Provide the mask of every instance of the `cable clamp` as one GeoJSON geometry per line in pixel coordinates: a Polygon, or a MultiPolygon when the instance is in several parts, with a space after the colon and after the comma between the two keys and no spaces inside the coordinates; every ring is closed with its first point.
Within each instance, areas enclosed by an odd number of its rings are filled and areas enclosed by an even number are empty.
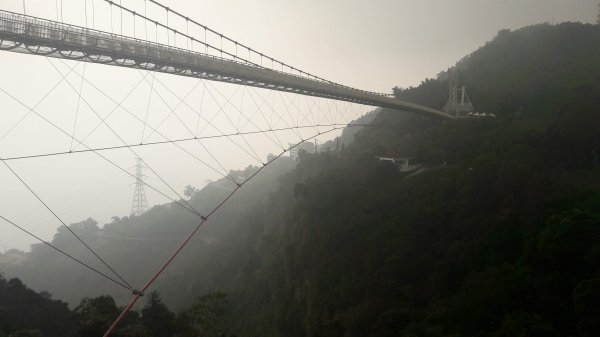
{"type": "Polygon", "coordinates": [[[139,296],[141,297],[145,295],[144,293],[136,289],[133,289],[132,292],[133,295],[139,296]]]}

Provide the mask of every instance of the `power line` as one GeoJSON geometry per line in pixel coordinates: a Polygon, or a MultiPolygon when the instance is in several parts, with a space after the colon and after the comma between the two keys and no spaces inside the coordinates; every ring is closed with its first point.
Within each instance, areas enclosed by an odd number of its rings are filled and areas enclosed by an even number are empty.
{"type": "MultiPolygon", "coordinates": [[[[80,85],[77,104],[75,117],[74,122],[72,135],[74,136],[71,139],[70,145],[69,149],[72,150],[73,148],[73,142],[75,135],[78,119],[80,108],[81,96],[82,98],[84,80],[82,78],[80,85]]],[[[84,63],[83,74],[83,78],[85,78],[86,67],[87,63],[84,63]]],[[[87,0],[85,0],[86,2],[87,4],[87,0]]]]}
{"type": "MultiPolygon", "coordinates": [[[[268,165],[288,151],[288,149],[283,149],[283,151],[276,157],[264,164],[252,175],[242,183],[237,185],[234,191],[228,196],[206,216],[201,216],[201,221],[195,229],[189,236],[163,265],[156,274],[155,273],[141,291],[134,291],[135,296],[132,306],[142,294],[166,268],[176,257],[179,253],[187,244],[207,219],[224,205],[242,186],[253,178],[268,165]]],[[[6,92],[6,91],[0,88],[4,92],[12,98],[16,100],[22,105],[31,110],[43,119],[67,135],[69,134],[41,115],[28,107],[22,102],[6,92]]],[[[309,140],[325,133],[319,131],[316,135],[305,140],[309,140]]],[[[333,127],[329,132],[339,129],[339,127],[333,127]]],[[[296,145],[289,148],[291,149],[299,145],[296,145]]],[[[88,147],[88,151],[92,151],[92,149],[88,147]]],[[[269,130],[268,132],[273,132],[273,130],[269,130]]],[[[4,162],[9,168],[8,164],[4,162]]],[[[193,138],[197,140],[197,137],[193,138]]],[[[127,307],[131,309],[131,306],[127,307]]],[[[82,145],[87,146],[82,143],[82,145]]],[[[124,147],[128,145],[123,145],[124,147]]],[[[117,321],[115,325],[119,322],[117,321]]]]}
{"type": "MultiPolygon", "coordinates": [[[[174,259],[185,246],[189,241],[195,234],[203,224],[207,221],[209,217],[221,208],[239,189],[244,184],[249,181],[257,175],[260,171],[274,160],[280,157],[289,150],[284,147],[283,148],[283,152],[282,152],[272,160],[271,160],[264,164],[242,184],[239,184],[235,190],[230,194],[218,205],[206,216],[201,216],[202,219],[194,230],[189,236],[174,253],[163,265],[159,270],[159,271],[152,276],[152,277],[140,292],[136,291],[134,292],[136,301],[142,294],[154,281],[167,267],[174,259]]],[[[317,128],[318,134],[314,136],[307,139],[305,140],[309,140],[318,136],[322,134],[330,132],[341,128],[334,126],[332,129],[325,132],[321,132],[317,128]]],[[[129,145],[125,144],[117,148],[129,148],[131,151],[131,147],[147,145],[151,145],[149,144],[144,144],[140,143],[139,145],[129,145]]],[[[228,136],[224,135],[218,136],[219,137],[225,137],[242,136],[247,133],[245,133],[241,132],[236,128],[239,131],[234,134],[228,136]]],[[[272,125],[268,124],[272,127],[268,130],[264,131],[253,131],[248,133],[262,133],[266,134],[269,132],[274,132],[272,125]]],[[[87,152],[94,151],[92,152],[100,151],[99,149],[95,150],[90,148],[86,146],[88,150],[74,151],[70,151],[67,153],[80,152],[87,152]]],[[[159,143],[171,143],[175,144],[178,140],[170,140],[166,139],[168,140],[159,143]]],[[[283,129],[292,130],[296,130],[300,127],[290,127],[286,128],[281,128],[283,129]]],[[[198,141],[199,138],[195,136],[196,137],[190,138],[187,139],[189,140],[194,140],[198,141]]],[[[12,170],[8,164],[2,158],[2,160],[7,167],[12,171],[12,170]]],[[[121,18],[121,31],[123,27],[122,20],[122,16],[121,18]]],[[[262,60],[263,55],[262,52],[260,55],[262,60]]],[[[47,155],[39,155],[39,157],[44,156],[49,156],[47,155]]],[[[223,35],[219,34],[221,37],[221,39],[223,39],[223,35]]],[[[220,50],[222,54],[223,52],[222,47],[220,50]]],[[[74,139],[74,133],[72,137],[70,138],[74,139]]],[[[273,63],[274,59],[270,58],[273,63]]],[[[158,2],[155,2],[151,0],[154,4],[158,2]]],[[[177,34],[179,32],[175,31],[173,31],[177,34]]],[[[81,92],[79,95],[81,100],[81,92]]],[[[292,147],[290,147],[290,149],[296,146],[298,146],[296,145],[292,147]]],[[[119,322],[117,321],[116,320],[115,325],[119,322]]],[[[238,108],[238,110],[241,115],[241,112],[238,108]]],[[[319,126],[326,126],[324,125],[316,125],[319,126]]],[[[113,133],[118,136],[113,130],[113,133]]],[[[272,120],[272,113],[271,115],[271,122],[272,120]]],[[[41,199],[39,200],[43,203],[44,203],[41,199]]],[[[231,101],[230,103],[228,99],[228,103],[231,104],[231,101]]],[[[215,138],[213,137],[206,137],[209,138],[215,138]]],[[[61,13],[62,11],[62,5],[61,7],[61,13]]],[[[235,129],[235,125],[235,124],[231,123],[233,124],[235,129]]],[[[82,144],[85,146],[84,144],[80,142],[80,144],[82,144]]],[[[2,217],[2,219],[6,220],[6,219],[2,217]]],[[[25,184],[24,181],[20,180],[25,184]]],[[[16,175],[14,171],[12,172],[16,175]]],[[[110,331],[107,333],[110,334],[110,331]]],[[[111,13],[112,15],[112,11],[111,9],[111,13]]],[[[236,42],[236,46],[237,48],[237,44],[236,42]]],[[[243,116],[247,118],[245,115],[243,116]]],[[[50,123],[54,125],[54,124],[50,122],[50,123]]],[[[109,125],[105,123],[107,126],[109,125]]],[[[146,123],[144,123],[145,127],[146,123]]],[[[192,206],[188,204],[190,207],[192,206]]],[[[52,210],[50,210],[53,214],[52,210]]],[[[127,289],[131,289],[131,287],[127,289]]],[[[33,111],[32,109],[29,110],[33,111]]],[[[279,143],[281,144],[280,140],[279,143]]],[[[121,9],[123,9],[122,6],[121,9]]],[[[39,113],[38,116],[40,116],[39,113]]],[[[60,127],[59,130],[61,130],[60,127]]],[[[112,6],[112,1],[111,4],[112,6]]],[[[168,15],[168,10],[167,13],[168,15]]],[[[62,12],[61,15],[62,17],[62,12]]],[[[82,81],[83,83],[83,78],[82,81]]],[[[262,109],[261,112],[262,114],[262,109]]],[[[281,115],[280,118],[281,120],[281,115]]],[[[314,115],[313,118],[314,120],[314,115]]],[[[239,122],[238,125],[239,127],[239,122]]],[[[25,157],[21,158],[22,159],[25,157]]],[[[44,118],[47,121],[46,119],[44,118]]]]}
{"type": "MultiPolygon", "coordinates": [[[[294,121],[293,115],[291,110],[290,110],[289,106],[286,102],[283,97],[284,95],[279,91],[277,91],[280,97],[285,109],[286,109],[287,114],[289,117],[291,124],[294,125],[299,126],[299,118],[297,118],[296,124],[294,121]]],[[[294,129],[299,139],[302,139],[302,137],[300,133],[297,129],[294,129]]]]}
{"type": "MultiPolygon", "coordinates": [[[[148,135],[147,139],[149,139],[151,135],[155,133],[168,140],[170,139],[158,131],[158,127],[167,119],[165,118],[156,129],[147,124],[147,120],[142,121],[140,118],[121,105],[138,86],[141,82],[145,80],[149,72],[145,74],[142,78],[126,96],[119,103],[115,100],[103,90],[94,85],[94,84],[86,79],[75,70],[75,74],[82,78],[82,80],[91,85],[93,88],[112,101],[117,104],[113,110],[104,118],[100,118],[94,109],[90,106],[86,100],[83,100],[97,116],[101,121],[96,126],[84,139],[85,140],[103,124],[104,124],[114,133],[115,133],[109,125],[104,121],[119,107],[121,108],[131,116],[143,124],[145,129],[146,126],[153,131],[148,135]]],[[[205,165],[214,171],[225,177],[225,175],[212,167],[185,149],[174,143],[173,144],[184,152],[205,165]]],[[[146,164],[151,171],[156,174],[158,178],[178,196],[182,200],[187,204],[186,200],[184,199],[165,181],[148,165],[146,164]]],[[[186,103],[176,95],[154,75],[153,77],[153,81],[155,80],[168,90],[182,102],[186,103]]],[[[57,67],[49,61],[54,68],[60,73],[57,67]]],[[[117,135],[121,142],[125,144],[125,142],[117,135]]],[[[235,183],[234,179],[230,177],[231,181],[235,183]]],[[[154,90],[158,95],[162,98],[158,92],[154,90]]],[[[134,153],[135,157],[139,157],[138,155],[134,153]]],[[[175,112],[173,110],[169,116],[175,112]]],[[[215,127],[218,131],[222,133],[219,129],[215,127]]],[[[65,61],[59,60],[64,64],[65,61]]],[[[181,124],[186,125],[180,120],[181,124]]],[[[73,88],[69,82],[68,84],[73,88]]],[[[192,209],[191,205],[188,204],[192,209]]],[[[180,118],[176,115],[178,119],[180,118]]]]}
{"type": "MultiPolygon", "coordinates": [[[[300,145],[300,142],[289,149],[285,149],[279,154],[266,163],[239,185],[210,212],[205,216],[177,248],[161,266],[150,278],[140,290],[134,292],[133,297],[128,304],[107,330],[103,337],[108,337],[120,322],[127,314],[144,293],[164,271],[185,247],[203,225],[210,217],[227,203],[231,198],[238,191],[248,182],[256,176],[267,166],[279,158],[288,151],[300,145]]],[[[339,129],[339,127],[335,127],[324,132],[321,132],[305,140],[310,140],[326,133],[339,129]]]]}
{"type": "MultiPolygon", "coordinates": [[[[169,119],[172,114],[172,112],[168,114],[157,124],[157,126],[145,137],[145,141],[149,139],[153,136],[155,132],[154,130],[156,130],[160,129],[165,122],[169,119]]],[[[185,94],[183,98],[181,98],[177,97],[180,102],[179,102],[175,108],[176,110],[180,105],[186,101],[184,100],[188,98],[188,97],[197,87],[201,82],[202,84],[204,80],[200,80],[195,83],[189,91],[185,94]]],[[[162,87],[168,88],[168,86],[166,86],[159,80],[161,79],[156,78],[157,82],[162,85],[164,86],[162,87]]],[[[144,141],[144,139],[142,139],[142,144],[144,141]]],[[[198,118],[200,119],[200,115],[198,118]]],[[[200,103],[203,104],[203,102],[200,103]]]]}
{"type": "Polygon", "coordinates": [[[147,121],[150,108],[150,106],[154,85],[155,77],[156,77],[154,73],[153,74],[152,79],[150,87],[149,95],[147,104],[146,108],[146,112],[143,126],[143,130],[141,138],[140,143],[142,143],[144,138],[147,121]]]}
{"type": "MultiPolygon", "coordinates": [[[[256,103],[256,101],[250,92],[249,91],[249,95],[252,99],[256,105],[266,123],[269,127],[269,131],[273,129],[273,125],[276,125],[276,123],[272,123],[273,115],[273,109],[271,109],[271,112],[269,120],[265,117],[265,114],[262,108],[263,104],[265,103],[267,99],[263,99],[263,101],[260,105],[256,103]]],[[[285,147],[279,138],[276,132],[272,132],[273,135],[279,146],[283,149],[285,149],[285,147]]],[[[241,109],[238,109],[238,112],[241,113],[241,109]]],[[[286,126],[289,127],[289,126],[286,122],[286,126]]],[[[254,126],[258,128],[255,124],[254,126]]],[[[273,94],[273,98],[275,97],[273,94]]],[[[232,106],[231,102],[229,102],[232,106]]],[[[269,107],[268,102],[267,105],[269,107]]],[[[245,115],[243,116],[247,118],[245,115]]]]}
{"type": "MultiPolygon", "coordinates": [[[[167,86],[159,80],[158,82],[168,91],[192,111],[200,118],[204,120],[208,124],[200,132],[201,134],[208,125],[209,125],[221,134],[226,134],[211,122],[218,114],[219,111],[225,113],[224,109],[224,105],[220,104],[218,101],[213,98],[214,102],[218,105],[218,111],[211,120],[207,119],[193,107],[175,93],[167,86]]],[[[233,140],[231,137],[225,137],[230,141],[236,146],[258,162],[262,164],[262,162],[256,153],[253,155],[246,149],[233,140]]],[[[208,90],[210,95],[210,89],[208,89],[204,81],[203,98],[204,100],[204,92],[208,90]]],[[[194,134],[197,138],[198,133],[194,134]]],[[[145,139],[149,139],[149,136],[145,139]]]]}
{"type": "MultiPolygon", "coordinates": [[[[221,164],[208,149],[204,144],[198,140],[203,138],[196,137],[198,133],[197,131],[199,124],[200,118],[205,118],[193,108],[190,109],[199,116],[196,128],[196,133],[192,132],[175,112],[181,104],[185,104],[190,107],[185,101],[185,100],[195,89],[201,82],[197,82],[182,99],[170,90],[168,86],[163,83],[157,77],[156,81],[169,91],[172,95],[176,97],[179,101],[175,107],[171,108],[164,98],[161,96],[155,88],[154,90],[162,101],[169,109],[170,113],[161,120],[161,121],[145,139],[149,139],[173,114],[184,128],[193,136],[197,139],[202,148],[217,162],[225,174],[222,173],[193,154],[181,147],[179,147],[180,149],[218,174],[236,184],[237,183],[227,170],[221,164]]],[[[204,93],[206,86],[204,85],[201,104],[202,108],[204,97],[204,93]]],[[[224,133],[215,126],[211,124],[214,128],[222,134],[224,133]]],[[[207,122],[211,123],[211,121],[207,122]]]]}
{"type": "Polygon", "coordinates": [[[111,271],[115,275],[124,283],[131,289],[131,285],[116,271],[103,259],[78,235],[52,210],[48,205],[12,168],[10,165],[0,158],[3,163],[15,176],[35,197],[39,202],[43,204],[48,211],[65,227],[76,237],[81,244],[82,244],[111,271]]]}
{"type": "MultiPolygon", "coordinates": [[[[24,107],[31,111],[35,114],[40,118],[64,134],[68,137],[72,137],[69,133],[61,128],[51,121],[28,106],[20,100],[0,87],[0,91],[1,91],[24,107]]],[[[76,141],[109,163],[133,178],[136,177],[129,172],[98,152],[93,150],[88,146],[82,142],[76,139],[76,141]]],[[[195,210],[188,208],[184,205],[175,200],[153,186],[145,182],[144,183],[145,185],[151,188],[158,193],[190,212],[198,216],[202,215],[195,210]]],[[[123,146],[125,148],[129,146],[123,146]]]]}
{"type": "MultiPolygon", "coordinates": [[[[28,155],[9,157],[2,158],[3,161],[11,161],[58,156],[92,152],[122,149],[130,147],[142,147],[167,144],[172,143],[178,143],[206,139],[210,139],[228,137],[233,137],[243,135],[249,135],[277,131],[287,131],[297,129],[315,128],[317,125],[308,125],[304,126],[296,126],[280,128],[275,128],[271,130],[261,130],[226,134],[222,135],[204,136],[161,141],[143,143],[141,144],[132,144],[113,146],[108,147],[90,148],[79,150],[56,152],[28,155]]],[[[392,128],[395,126],[387,125],[363,124],[343,124],[323,124],[317,126],[325,127],[377,127],[392,128]]]]}
{"type": "MultiPolygon", "coordinates": [[[[125,146],[127,144],[119,134],[106,122],[106,118],[102,118],[94,108],[88,103],[86,99],[81,96],[69,81],[65,81],[69,86],[83,101],[102,122],[125,146]]],[[[200,212],[199,212],[192,206],[165,180],[146,162],[144,162],[145,166],[175,194],[181,200],[193,211],[196,215],[201,216],[200,212]]],[[[127,147],[133,154],[137,158],[141,158],[131,147],[127,147]]],[[[63,76],[56,66],[48,59],[50,63],[61,76],[63,76]]],[[[139,121],[139,118],[127,110],[123,109],[137,118],[139,121]]],[[[108,95],[102,91],[105,95],[109,96],[108,95]]],[[[74,72],[80,76],[77,72],[74,72]]],[[[84,79],[84,77],[81,78],[84,79]]]]}
{"type": "MultiPolygon", "coordinates": [[[[235,179],[231,175],[207,148],[197,139],[197,143],[201,145],[204,150],[213,158],[225,173],[224,174],[196,156],[186,151],[191,156],[203,164],[207,167],[220,175],[225,178],[230,180],[234,183],[236,183],[235,179]]],[[[178,115],[175,111],[177,107],[182,103],[180,102],[175,109],[170,106],[161,94],[152,87],[152,88],[156,94],[167,108],[172,112],[168,115],[173,114],[183,127],[191,136],[195,136],[193,132],[188,128],[184,122],[178,115]]]]}
{"type": "Polygon", "coordinates": [[[96,273],[105,278],[122,287],[131,291],[134,290],[130,287],[116,280],[102,272],[94,268],[82,261],[76,258],[57,247],[46,241],[42,239],[38,236],[27,230],[23,227],[8,219],[1,215],[0,214],[0,219],[1,219],[34,238],[40,242],[48,246],[62,254],[81,265],[96,273]]]}
{"type": "MultiPolygon", "coordinates": [[[[54,84],[52,88],[43,95],[41,99],[36,102],[32,109],[36,109],[40,104],[54,92],[65,79],[66,78],[61,78],[58,82],[54,84]]],[[[15,123],[14,123],[10,129],[3,134],[0,138],[0,142],[6,138],[13,130],[19,126],[21,122],[25,119],[32,113],[31,110],[27,110],[29,111],[23,116],[15,123]]],[[[78,64],[75,64],[71,67],[69,67],[69,70],[65,76],[65,77],[69,75],[74,69],[77,65],[78,64]]]]}
{"type": "MultiPolygon", "coordinates": [[[[246,118],[246,119],[250,121],[247,116],[244,115],[239,108],[231,103],[230,99],[229,99],[215,86],[210,83],[207,84],[211,85],[226,101],[226,103],[230,105],[246,118]]],[[[254,149],[248,142],[246,138],[242,135],[241,137],[242,139],[248,146],[255,155],[257,160],[262,163],[262,161],[254,149]]],[[[226,116],[231,125],[235,127],[235,125],[227,115],[224,111],[224,106],[220,106],[222,112],[223,111],[225,116],[226,116]]],[[[277,146],[281,146],[280,145],[265,133],[264,133],[268,139],[272,142],[277,146]]],[[[215,98],[210,89],[209,88],[208,92],[215,102],[217,102],[216,98],[215,98]]],[[[252,122],[253,125],[256,126],[256,124],[252,122]]]]}
{"type": "MultiPolygon", "coordinates": [[[[103,125],[103,121],[107,119],[119,108],[123,108],[121,104],[135,91],[144,80],[148,74],[145,74],[119,102],[112,100],[115,105],[113,109],[90,131],[86,136],[82,138],[81,142],[83,142],[89,138],[99,127],[103,125]]],[[[81,77],[83,81],[84,81],[98,91],[102,93],[103,92],[84,77],[75,72],[75,74],[81,77]]],[[[77,149],[80,144],[77,144],[73,150],[77,149]]],[[[63,61],[63,65],[67,65],[64,63],[63,61]]]]}

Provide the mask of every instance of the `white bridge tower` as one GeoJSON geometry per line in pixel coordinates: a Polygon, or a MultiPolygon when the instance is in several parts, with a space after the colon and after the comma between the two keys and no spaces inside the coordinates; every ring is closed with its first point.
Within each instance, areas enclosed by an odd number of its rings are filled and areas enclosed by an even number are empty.
{"type": "Polygon", "coordinates": [[[474,107],[469,98],[466,91],[466,87],[464,85],[459,88],[458,85],[458,71],[454,69],[449,71],[449,95],[448,100],[444,108],[444,112],[445,112],[456,117],[464,116],[469,113],[474,111],[474,107]]]}

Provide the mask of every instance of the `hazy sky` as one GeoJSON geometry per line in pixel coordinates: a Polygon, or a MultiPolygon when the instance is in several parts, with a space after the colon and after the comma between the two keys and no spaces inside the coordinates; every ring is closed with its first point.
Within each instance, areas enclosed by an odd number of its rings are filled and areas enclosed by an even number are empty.
{"type": "MultiPolygon", "coordinates": [[[[172,0],[164,4],[245,44],[297,67],[331,80],[363,89],[388,92],[395,86],[410,86],[445,69],[492,38],[499,29],[513,29],[541,22],[558,23],[566,21],[595,22],[599,2],[591,0],[369,0],[305,0],[301,1],[259,0],[249,1],[231,0],[190,1],[172,0]]],[[[162,139],[133,118],[146,118],[149,125],[156,127],[166,118],[158,130],[172,139],[189,137],[189,133],[207,135],[220,133],[197,117],[198,111],[223,131],[247,130],[331,121],[341,122],[365,112],[368,108],[212,83],[166,75],[154,75],[135,70],[95,65],[77,63],[0,51],[0,87],[32,107],[74,66],[72,71],[61,84],[36,110],[70,133],[74,130],[74,117],[78,118],[75,136],[82,137],[90,133],[98,122],[95,112],[103,117],[116,110],[107,121],[127,143],[162,139]],[[306,113],[304,120],[298,115],[288,116],[293,105],[306,113]],[[130,90],[131,94],[123,103],[124,109],[114,107],[130,90]],[[184,104],[168,90],[181,98],[190,93],[184,104]],[[111,98],[104,96],[91,85],[97,86],[111,98]],[[84,102],[74,92],[81,89],[84,102]],[[169,112],[176,107],[177,119],[169,112]],[[81,86],[81,75],[87,80],[81,86]]],[[[68,224],[91,216],[104,224],[113,215],[126,216],[131,208],[132,179],[93,153],[70,156],[8,162],[68,224]]],[[[280,146],[314,134],[314,128],[298,134],[293,132],[229,141],[224,139],[183,145],[196,159],[171,145],[136,150],[180,194],[185,185],[202,186],[206,180],[219,178],[220,164],[226,169],[238,169],[258,162],[253,155],[264,161],[267,153],[280,151],[280,146]]],[[[117,33],[121,32],[120,11],[111,11],[103,0],[25,0],[27,14],[79,25],[92,27],[117,33]]],[[[11,218],[49,240],[59,224],[5,167],[0,167],[0,214],[11,218]]],[[[29,116],[0,142],[0,158],[72,149],[70,139],[34,116],[29,116]]],[[[0,138],[28,111],[0,91],[0,138]]],[[[0,247],[26,249],[32,239],[0,221],[0,247]]],[[[119,141],[106,126],[102,126],[85,142],[91,146],[120,145],[119,141]]],[[[131,169],[134,155],[128,149],[105,154],[122,167],[131,169]]],[[[0,0],[0,9],[23,13],[23,0],[0,0]]],[[[177,198],[158,178],[147,172],[150,181],[170,196],[177,198]]],[[[144,0],[122,0],[122,4],[144,12],[144,0]]],[[[163,21],[167,15],[148,4],[147,14],[163,21]]],[[[161,195],[147,190],[150,204],[168,202],[161,195]]],[[[124,34],[133,35],[132,17],[124,15],[124,34]]],[[[145,38],[147,28],[138,20],[135,29],[137,38],[145,38]]],[[[188,26],[171,15],[169,22],[183,32],[188,26]]],[[[190,33],[198,37],[204,33],[191,27],[190,33]]],[[[178,46],[185,47],[187,42],[179,38],[178,46]]],[[[166,42],[165,35],[158,35],[159,42],[166,42]]],[[[150,26],[148,36],[157,36],[150,26]]]]}

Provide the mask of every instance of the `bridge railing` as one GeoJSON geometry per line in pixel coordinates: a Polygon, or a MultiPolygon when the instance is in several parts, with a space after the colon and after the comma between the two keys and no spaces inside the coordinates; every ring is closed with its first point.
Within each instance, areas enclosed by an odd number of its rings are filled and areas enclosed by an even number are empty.
{"type": "Polygon", "coordinates": [[[116,65],[176,74],[193,77],[303,94],[401,110],[422,112],[448,118],[452,118],[440,111],[408,102],[404,102],[393,98],[388,95],[361,90],[323,80],[318,80],[256,65],[153,42],[82,27],[0,10],[0,49],[12,49],[42,55],[81,60],[85,58],[89,61],[99,63],[111,63],[116,65]]]}
{"type": "MultiPolygon", "coordinates": [[[[10,34],[25,36],[31,40],[51,40],[73,51],[77,51],[82,48],[92,47],[110,52],[115,51],[127,54],[133,59],[142,56],[160,61],[168,61],[192,64],[198,64],[198,58],[209,58],[257,68],[268,69],[248,63],[212,55],[154,42],[74,25],[67,24],[36,17],[28,16],[17,13],[5,11],[0,11],[0,30],[10,34]]],[[[356,89],[324,80],[320,82],[332,84],[347,89],[379,96],[390,96],[386,94],[356,89]]],[[[306,77],[273,69],[269,69],[275,72],[299,78],[307,79],[306,77]]],[[[317,79],[307,78],[314,81],[319,82],[317,79]]]]}
{"type": "Polygon", "coordinates": [[[237,63],[242,63],[207,54],[200,53],[158,43],[82,27],[22,15],[14,13],[0,11],[0,30],[9,33],[26,36],[31,39],[53,40],[58,43],[62,43],[66,47],[70,47],[76,50],[80,47],[92,47],[106,50],[123,52],[129,54],[133,57],[137,55],[144,55],[153,58],[175,61],[189,61],[191,57],[198,55],[211,58],[237,63]]]}

